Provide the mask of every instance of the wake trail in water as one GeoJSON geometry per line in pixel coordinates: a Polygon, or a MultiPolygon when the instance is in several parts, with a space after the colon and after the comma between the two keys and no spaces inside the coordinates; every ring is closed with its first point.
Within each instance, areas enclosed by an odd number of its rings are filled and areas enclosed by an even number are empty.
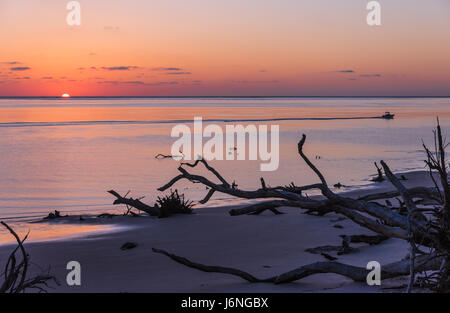
{"type": "MultiPolygon", "coordinates": [[[[122,120],[118,121],[77,121],[55,122],[14,122],[0,123],[0,127],[39,127],[62,126],[79,126],[102,125],[135,125],[158,124],[172,124],[193,123],[193,120],[166,120],[144,121],[131,121],[122,120]]],[[[380,116],[375,117],[326,117],[304,118],[262,118],[240,119],[202,119],[203,122],[233,123],[240,122],[244,123],[247,122],[264,122],[287,121],[317,121],[340,120],[353,120],[376,119],[384,119],[380,116]]]]}

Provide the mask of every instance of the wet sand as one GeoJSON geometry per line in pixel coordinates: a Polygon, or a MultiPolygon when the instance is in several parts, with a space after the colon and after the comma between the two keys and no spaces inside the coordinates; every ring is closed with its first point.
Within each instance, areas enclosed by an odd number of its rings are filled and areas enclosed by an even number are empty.
{"type": "MultiPolygon", "coordinates": [[[[277,215],[268,212],[258,216],[250,215],[231,217],[228,213],[232,206],[214,208],[199,208],[191,215],[179,215],[164,219],[145,217],[119,217],[79,221],[77,217],[44,223],[92,223],[120,227],[110,232],[93,233],[80,237],[42,242],[30,242],[25,244],[33,263],[45,268],[49,266],[61,284],[49,292],[284,292],[387,292],[382,288],[403,284],[402,278],[383,282],[380,287],[354,282],[336,274],[317,274],[297,282],[281,285],[263,283],[251,284],[235,276],[201,272],[176,263],[165,256],[153,252],[152,248],[163,249],[199,263],[239,268],[262,278],[282,273],[309,263],[326,260],[323,256],[306,252],[305,249],[326,245],[341,245],[340,235],[374,234],[349,220],[335,221],[339,216],[334,213],[319,217],[303,214],[302,210],[294,208],[279,208],[287,214],[277,215]],[[71,287],[66,284],[66,264],[71,261],[78,261],[81,265],[81,287],[71,287]],[[124,251],[119,248],[126,242],[134,242],[138,244],[136,248],[124,251]],[[343,228],[335,228],[336,223],[343,228]]],[[[339,262],[365,267],[369,261],[378,261],[381,265],[396,261],[406,256],[408,249],[407,243],[397,239],[390,239],[376,246],[351,244],[359,251],[338,257],[339,262]]],[[[404,174],[408,179],[405,183],[406,187],[421,186],[431,186],[431,181],[425,172],[414,172],[404,174]]],[[[352,198],[366,193],[393,189],[389,182],[374,184],[372,188],[347,193],[352,198]]],[[[5,245],[0,247],[0,267],[13,246],[5,245]]],[[[31,273],[40,272],[36,266],[32,266],[31,273]]]]}

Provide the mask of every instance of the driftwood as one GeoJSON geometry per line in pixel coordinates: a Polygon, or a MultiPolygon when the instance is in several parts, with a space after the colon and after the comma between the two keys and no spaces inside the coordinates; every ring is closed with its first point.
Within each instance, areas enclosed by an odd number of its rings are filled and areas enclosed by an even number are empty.
{"type": "MultiPolygon", "coordinates": [[[[417,273],[424,270],[436,269],[435,261],[431,267],[422,262],[429,258],[442,260],[440,269],[442,273],[438,286],[447,285],[444,289],[450,290],[450,187],[448,186],[445,156],[445,146],[439,123],[435,135],[436,151],[432,152],[424,145],[428,160],[425,161],[431,171],[438,171],[441,181],[442,192],[436,182],[434,188],[419,187],[406,189],[384,161],[380,161],[381,167],[375,162],[378,174],[376,181],[389,180],[395,189],[387,192],[369,194],[355,199],[334,193],[329,187],[324,176],[302,151],[307,138],[304,134],[298,144],[298,153],[302,159],[316,175],[321,182],[305,186],[297,186],[293,183],[287,186],[270,187],[261,178],[261,188],[254,190],[240,189],[234,181],[231,186],[221,174],[204,160],[198,160],[193,163],[182,163],[177,170],[181,173],[159,189],[161,191],[167,190],[180,180],[184,180],[205,185],[209,190],[202,203],[206,203],[216,191],[243,199],[267,200],[229,211],[230,215],[257,214],[269,210],[277,214],[277,208],[285,206],[299,208],[318,215],[322,215],[333,212],[348,218],[357,224],[376,233],[376,236],[363,236],[345,237],[347,242],[365,242],[371,244],[377,244],[389,238],[398,238],[409,242],[411,246],[409,260],[394,263],[383,267],[384,278],[410,274],[410,280],[407,291],[411,291],[417,273]],[[186,167],[194,168],[201,164],[216,177],[218,183],[203,176],[191,173],[186,167]],[[387,206],[374,201],[401,197],[403,201],[397,198],[400,208],[394,208],[391,202],[386,201],[387,206]],[[322,197],[309,198],[302,193],[313,189],[320,190],[322,197]],[[436,208],[432,210],[418,209],[417,204],[431,204],[442,205],[442,209],[436,208]],[[428,247],[430,252],[426,253],[420,251],[419,246],[428,247]]],[[[364,281],[368,270],[335,262],[321,262],[304,266],[291,272],[272,278],[260,280],[247,273],[237,272],[228,268],[219,268],[221,272],[240,276],[250,281],[288,282],[317,273],[337,273],[351,278],[357,281],[364,281]]],[[[168,256],[178,262],[194,268],[214,272],[217,268],[205,267],[161,250],[154,251],[168,256]]]]}
{"type": "Polygon", "coordinates": [[[240,277],[245,280],[252,282],[261,282],[265,280],[259,279],[252,275],[246,272],[236,269],[218,266],[212,266],[204,265],[197,263],[191,261],[187,259],[170,253],[160,249],[152,248],[153,252],[165,255],[167,256],[176,262],[187,266],[193,268],[206,272],[211,272],[228,274],[240,277]]]}
{"type": "MultiPolygon", "coordinates": [[[[406,217],[378,203],[339,196],[330,190],[324,176],[302,151],[307,137],[304,134],[298,145],[299,155],[315,173],[322,183],[299,187],[280,187],[270,188],[264,183],[260,189],[254,190],[244,190],[230,185],[217,170],[213,168],[204,160],[197,160],[194,164],[184,163],[178,168],[180,174],[158,190],[162,191],[166,190],[182,179],[201,183],[210,188],[208,194],[202,202],[207,202],[213,192],[219,192],[245,199],[255,199],[274,198],[283,200],[272,200],[229,211],[233,216],[255,212],[261,209],[268,209],[283,206],[297,207],[311,212],[315,211],[321,213],[335,212],[344,215],[360,225],[384,236],[408,240],[408,225],[406,217]],[[186,170],[185,166],[194,168],[202,163],[221,183],[216,183],[203,176],[193,174],[186,170]],[[313,189],[320,190],[325,199],[317,200],[304,196],[301,192],[313,189]],[[377,222],[377,220],[383,220],[384,224],[377,222]]],[[[419,222],[413,219],[412,223],[414,227],[420,227],[425,228],[424,222],[419,222]]],[[[426,238],[420,240],[425,245],[431,241],[428,233],[426,238]]]]}
{"type": "Polygon", "coordinates": [[[173,158],[173,156],[171,155],[165,155],[160,153],[156,155],[155,158],[156,159],[160,159],[173,158]]]}
{"type": "Polygon", "coordinates": [[[54,213],[52,212],[49,213],[47,217],[44,217],[44,219],[56,219],[61,218],[68,217],[68,215],[62,216],[58,210],[54,210],[54,213]]]}
{"type": "Polygon", "coordinates": [[[109,193],[116,197],[116,199],[113,203],[114,205],[123,204],[127,205],[128,206],[133,207],[150,215],[151,216],[160,216],[161,214],[159,207],[155,206],[150,206],[142,202],[138,199],[129,198],[123,197],[120,194],[113,190],[111,190],[107,192],[109,193]]]}
{"type": "Polygon", "coordinates": [[[231,216],[235,216],[247,214],[259,214],[267,210],[269,210],[275,214],[277,215],[279,214],[283,214],[283,213],[275,209],[278,207],[287,206],[296,206],[296,204],[297,203],[286,200],[275,200],[271,201],[268,201],[254,204],[249,206],[245,206],[244,208],[232,209],[228,212],[231,216]]]}
{"type": "MultiPolygon", "coordinates": [[[[380,235],[353,235],[349,236],[345,235],[341,235],[342,241],[341,246],[335,246],[329,245],[306,249],[305,251],[314,254],[320,254],[324,255],[327,252],[335,252],[339,255],[343,255],[351,253],[357,251],[358,249],[351,247],[349,243],[367,243],[370,245],[376,245],[390,238],[389,237],[380,235]]],[[[324,257],[328,258],[327,256],[324,257]]]]}
{"type": "MultiPolygon", "coordinates": [[[[302,266],[291,271],[267,278],[258,278],[247,272],[234,268],[218,266],[211,266],[193,262],[185,258],[160,249],[152,248],[153,252],[161,254],[166,256],[178,263],[201,271],[227,274],[239,277],[251,283],[262,283],[260,282],[279,284],[293,282],[315,274],[326,273],[332,273],[344,276],[358,282],[365,282],[370,271],[365,268],[343,264],[338,262],[318,262],[302,266]]],[[[384,279],[407,275],[409,272],[409,260],[391,263],[383,266],[381,271],[381,275],[384,279]]],[[[430,256],[420,256],[416,261],[416,267],[417,271],[430,270],[435,270],[439,268],[441,259],[430,256]]]]}
{"type": "MultiPolygon", "coordinates": [[[[429,169],[430,176],[435,185],[436,189],[438,190],[442,205],[433,211],[434,220],[431,221],[431,226],[438,233],[434,248],[436,252],[443,256],[443,260],[438,272],[434,273],[435,279],[427,280],[427,285],[432,289],[440,291],[446,291],[450,290],[450,187],[448,181],[447,162],[445,149],[447,145],[443,136],[441,126],[437,118],[437,126],[434,132],[434,152],[423,143],[423,147],[427,156],[426,164],[429,169]],[[438,173],[440,180],[440,185],[442,192],[433,176],[433,170],[438,173]]],[[[410,245],[414,253],[415,243],[414,240],[410,245]]]]}
{"type": "Polygon", "coordinates": [[[375,182],[383,182],[385,180],[383,176],[383,173],[381,169],[378,165],[377,162],[374,162],[374,164],[377,170],[377,177],[373,178],[372,181],[375,182]]]}
{"type": "Polygon", "coordinates": [[[349,236],[345,235],[341,235],[342,241],[341,246],[336,246],[328,245],[311,248],[306,249],[305,251],[313,254],[320,254],[329,260],[336,260],[336,258],[326,253],[329,252],[336,252],[337,255],[343,255],[353,253],[359,250],[350,246],[350,243],[367,243],[370,245],[376,245],[390,238],[385,236],[379,235],[353,235],[349,236]]]}
{"type": "MultiPolygon", "coordinates": [[[[408,193],[414,198],[422,198],[431,199],[437,201],[435,202],[440,204],[439,189],[435,188],[417,187],[413,187],[415,188],[408,189],[408,193]]],[[[385,192],[378,193],[374,193],[359,197],[358,200],[370,201],[394,198],[400,196],[400,192],[397,190],[393,190],[385,192]]]]}
{"type": "MultiPolygon", "coordinates": [[[[350,238],[350,242],[353,243],[366,243],[370,245],[375,245],[379,244],[384,241],[385,241],[390,238],[389,237],[381,235],[352,235],[350,236],[346,236],[350,238]]],[[[343,237],[345,237],[345,235],[340,236],[343,237]]]]}
{"type": "Polygon", "coordinates": [[[128,193],[124,196],[122,196],[114,190],[107,191],[116,197],[116,200],[112,203],[115,205],[122,204],[126,204],[127,210],[123,215],[125,216],[130,215],[135,217],[141,216],[131,211],[132,207],[133,208],[146,213],[152,216],[156,216],[160,218],[168,217],[174,214],[192,214],[192,208],[194,205],[193,201],[186,200],[183,194],[179,194],[177,190],[173,191],[168,195],[163,196],[157,198],[156,203],[152,206],[146,204],[141,201],[142,198],[136,199],[130,198],[132,197],[127,198],[128,193]]]}
{"type": "Polygon", "coordinates": [[[46,287],[49,287],[48,282],[53,281],[58,284],[57,279],[48,273],[35,276],[31,278],[27,278],[30,258],[23,245],[28,236],[27,234],[22,241],[12,228],[4,222],[0,222],[0,224],[8,230],[16,240],[18,246],[13,251],[10,255],[6,263],[4,271],[1,276],[5,279],[0,285],[0,293],[21,293],[28,289],[36,289],[40,292],[46,292],[46,287]],[[15,253],[19,250],[22,256],[22,259],[19,263],[15,253]]]}

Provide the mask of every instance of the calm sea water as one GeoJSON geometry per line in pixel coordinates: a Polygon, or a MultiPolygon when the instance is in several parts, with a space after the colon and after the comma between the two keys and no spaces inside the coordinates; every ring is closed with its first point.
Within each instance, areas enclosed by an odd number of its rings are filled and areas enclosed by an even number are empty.
{"type": "MultiPolygon", "coordinates": [[[[304,118],[304,120],[280,121],[252,121],[251,124],[275,124],[280,126],[280,166],[276,172],[259,172],[260,161],[218,161],[210,162],[230,181],[235,180],[240,188],[258,188],[260,177],[264,177],[267,184],[274,186],[294,182],[299,185],[317,182],[317,179],[298,157],[296,144],[304,132],[307,136],[306,151],[332,184],[339,182],[352,187],[368,184],[370,175],[376,173],[372,162],[384,159],[397,171],[422,169],[424,156],[421,150],[421,140],[432,142],[432,131],[438,115],[446,134],[450,129],[450,98],[229,98],[121,99],[0,99],[0,219],[11,221],[39,218],[56,209],[68,214],[75,213],[123,212],[124,208],[112,206],[113,199],[106,191],[112,189],[136,197],[145,196],[144,201],[151,203],[162,194],[156,190],[177,174],[178,162],[171,159],[158,160],[154,158],[157,153],[170,154],[171,144],[176,140],[169,136],[175,121],[181,121],[190,127],[195,116],[211,120],[260,120],[278,118],[304,118]],[[387,110],[396,114],[395,120],[365,119],[306,120],[310,118],[346,118],[380,116],[387,110]]],[[[175,186],[190,199],[199,200],[207,193],[204,187],[184,181],[175,186]]],[[[236,199],[217,193],[209,205],[220,205],[236,203],[236,199]]],[[[221,126],[237,123],[214,121],[221,126]]],[[[46,228],[41,226],[37,231],[45,232],[46,228]]]]}

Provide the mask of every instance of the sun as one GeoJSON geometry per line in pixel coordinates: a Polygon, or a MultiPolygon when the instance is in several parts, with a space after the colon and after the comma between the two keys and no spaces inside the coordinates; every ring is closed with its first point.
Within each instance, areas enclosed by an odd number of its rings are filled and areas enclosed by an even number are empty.
{"type": "Polygon", "coordinates": [[[64,93],[64,95],[63,93],[61,97],[64,98],[70,98],[71,97],[68,93],[64,93]]]}

